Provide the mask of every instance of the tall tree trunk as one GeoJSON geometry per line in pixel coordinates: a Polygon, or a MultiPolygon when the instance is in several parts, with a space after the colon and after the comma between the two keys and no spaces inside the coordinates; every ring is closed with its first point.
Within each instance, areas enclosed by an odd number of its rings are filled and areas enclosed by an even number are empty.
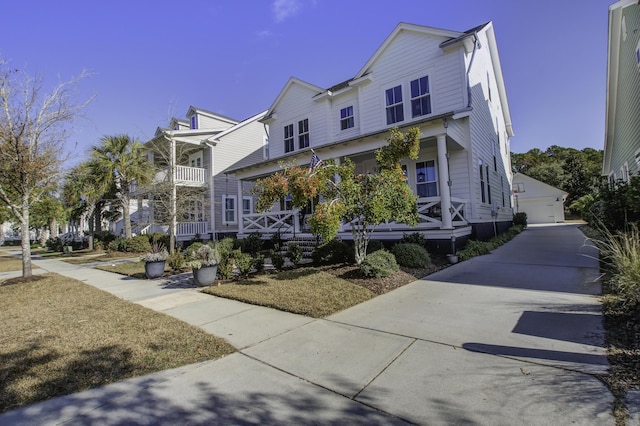
{"type": "Polygon", "coordinates": [[[54,218],[53,217],[50,221],[49,225],[50,233],[50,238],[52,239],[57,238],[59,234],[57,220],[54,218]]]}
{"type": "Polygon", "coordinates": [[[22,233],[21,243],[22,253],[22,261],[23,277],[32,277],[31,251],[30,246],[29,211],[28,194],[23,196],[22,203],[21,231],[22,233]]]}
{"type": "Polygon", "coordinates": [[[132,237],[131,221],[130,214],[130,196],[123,194],[122,197],[123,220],[124,232],[124,236],[128,239],[132,237]]]}

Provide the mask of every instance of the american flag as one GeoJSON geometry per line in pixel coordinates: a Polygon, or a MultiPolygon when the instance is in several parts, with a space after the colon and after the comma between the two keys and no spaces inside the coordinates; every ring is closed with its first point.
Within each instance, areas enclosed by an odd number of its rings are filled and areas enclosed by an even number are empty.
{"type": "Polygon", "coordinates": [[[309,171],[310,173],[314,171],[315,168],[319,166],[322,162],[322,161],[317,155],[314,151],[309,165],[309,171]]]}

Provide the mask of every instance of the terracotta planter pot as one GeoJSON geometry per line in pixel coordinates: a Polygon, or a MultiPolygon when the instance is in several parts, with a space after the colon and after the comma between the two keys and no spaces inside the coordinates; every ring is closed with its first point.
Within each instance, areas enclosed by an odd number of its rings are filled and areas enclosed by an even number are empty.
{"type": "Polygon", "coordinates": [[[217,272],[217,265],[213,266],[207,266],[197,269],[192,269],[194,280],[197,286],[208,286],[212,285],[215,281],[217,272]]]}
{"type": "Polygon", "coordinates": [[[158,278],[163,276],[164,272],[165,264],[165,259],[160,261],[146,262],[145,265],[145,273],[148,279],[158,278]]]}

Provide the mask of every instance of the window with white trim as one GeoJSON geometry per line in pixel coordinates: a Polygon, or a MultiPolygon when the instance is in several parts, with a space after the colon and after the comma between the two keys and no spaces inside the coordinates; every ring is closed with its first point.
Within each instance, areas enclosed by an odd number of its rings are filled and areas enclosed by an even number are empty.
{"type": "Polygon", "coordinates": [[[223,224],[237,224],[237,211],[236,207],[237,203],[237,196],[233,195],[228,196],[223,194],[222,199],[223,214],[222,221],[223,224]]]}
{"type": "Polygon", "coordinates": [[[416,163],[416,190],[418,197],[434,197],[438,195],[437,186],[437,177],[435,165],[435,160],[427,160],[429,161],[419,162],[416,163]]]}
{"type": "Polygon", "coordinates": [[[351,128],[353,128],[355,124],[354,119],[354,113],[353,106],[348,106],[340,110],[340,129],[345,130],[351,128]]]}
{"type": "Polygon", "coordinates": [[[426,115],[431,114],[431,98],[429,86],[429,80],[428,76],[425,76],[410,82],[411,96],[411,102],[412,116],[413,118],[426,115]]]}
{"type": "Polygon", "coordinates": [[[198,127],[198,123],[197,116],[198,115],[194,114],[190,117],[190,125],[191,129],[197,129],[198,127]]]}
{"type": "Polygon", "coordinates": [[[284,126],[284,152],[286,153],[294,151],[294,133],[293,124],[289,124],[289,125],[284,126]]]}
{"type": "Polygon", "coordinates": [[[489,166],[487,165],[485,165],[486,178],[487,196],[487,200],[488,204],[492,204],[491,196],[490,179],[489,170],[489,166]]]}
{"type": "Polygon", "coordinates": [[[399,122],[404,121],[403,97],[402,96],[402,86],[401,85],[385,90],[386,114],[387,125],[399,122]]]}
{"type": "Polygon", "coordinates": [[[299,149],[301,149],[309,147],[309,119],[305,119],[298,122],[298,131],[299,149]]]}
{"type": "Polygon", "coordinates": [[[253,198],[249,196],[243,196],[243,215],[253,214],[253,198]]]}
{"type": "Polygon", "coordinates": [[[269,140],[267,136],[265,135],[263,138],[263,157],[264,159],[268,159],[269,157],[269,140]]]}
{"type": "Polygon", "coordinates": [[[481,201],[482,203],[486,203],[486,199],[485,186],[486,185],[484,171],[482,161],[481,159],[479,162],[479,176],[480,180],[481,196],[481,201]]]}
{"type": "Polygon", "coordinates": [[[630,181],[629,168],[628,164],[626,161],[621,167],[621,177],[624,182],[628,182],[630,181]]]}

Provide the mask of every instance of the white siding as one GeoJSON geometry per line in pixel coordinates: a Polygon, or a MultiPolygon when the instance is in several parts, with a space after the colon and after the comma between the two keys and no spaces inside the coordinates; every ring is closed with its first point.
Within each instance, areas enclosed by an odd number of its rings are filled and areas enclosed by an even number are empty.
{"type": "Polygon", "coordinates": [[[270,136],[269,140],[270,146],[270,158],[276,158],[285,155],[284,148],[284,125],[293,124],[294,130],[294,152],[299,151],[298,144],[298,121],[305,119],[309,119],[310,148],[317,146],[327,140],[327,134],[326,113],[323,113],[324,107],[323,103],[314,101],[313,98],[317,93],[307,88],[293,82],[289,87],[280,100],[276,107],[275,111],[276,119],[270,125],[270,136]]]}

